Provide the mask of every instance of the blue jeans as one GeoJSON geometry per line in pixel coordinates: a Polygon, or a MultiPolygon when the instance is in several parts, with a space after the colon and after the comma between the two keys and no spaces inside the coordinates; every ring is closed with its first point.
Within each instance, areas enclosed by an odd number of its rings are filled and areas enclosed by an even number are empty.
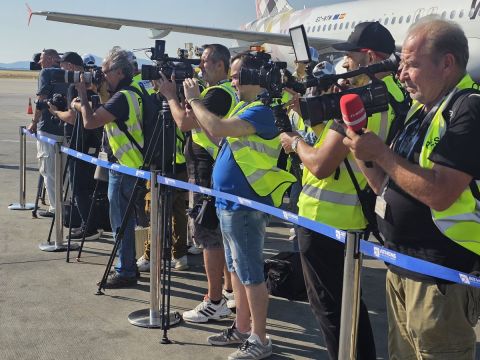
{"type": "MultiPolygon", "coordinates": [[[[109,175],[108,194],[110,210],[110,219],[112,230],[115,236],[117,230],[121,225],[123,217],[126,211],[128,202],[134,189],[136,178],[131,176],[110,170],[109,175]]],[[[133,210],[128,219],[127,225],[121,242],[118,249],[118,260],[115,269],[120,276],[127,277],[136,277],[135,242],[135,215],[133,210]]]]}
{"type": "Polygon", "coordinates": [[[217,209],[224,245],[226,264],[229,272],[235,272],[243,285],[252,285],[259,284],[264,282],[264,267],[263,252],[265,232],[266,226],[269,218],[268,214],[259,211],[241,210],[232,211],[228,210],[217,209]]]}

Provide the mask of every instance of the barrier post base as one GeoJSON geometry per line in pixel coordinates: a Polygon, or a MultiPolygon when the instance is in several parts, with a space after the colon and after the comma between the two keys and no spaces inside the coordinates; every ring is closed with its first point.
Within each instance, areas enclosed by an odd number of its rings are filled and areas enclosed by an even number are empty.
{"type": "Polygon", "coordinates": [[[23,205],[19,203],[13,203],[15,204],[10,204],[8,207],[9,210],[31,210],[35,208],[35,205],[32,203],[27,203],[23,205]]]}
{"type": "MultiPolygon", "coordinates": [[[[50,252],[60,252],[67,251],[68,245],[67,241],[59,244],[56,244],[53,242],[48,243],[43,243],[39,245],[39,249],[43,251],[50,252]]],[[[79,244],[75,243],[71,243],[70,246],[70,250],[76,250],[79,248],[79,244]]]]}
{"type": "MultiPolygon", "coordinates": [[[[161,328],[162,324],[162,318],[160,313],[157,317],[151,316],[151,309],[144,309],[138,310],[133,312],[128,315],[128,320],[131,324],[139,327],[148,328],[161,328]]],[[[170,326],[176,325],[182,320],[181,316],[179,312],[169,312],[169,322],[170,326]]]]}

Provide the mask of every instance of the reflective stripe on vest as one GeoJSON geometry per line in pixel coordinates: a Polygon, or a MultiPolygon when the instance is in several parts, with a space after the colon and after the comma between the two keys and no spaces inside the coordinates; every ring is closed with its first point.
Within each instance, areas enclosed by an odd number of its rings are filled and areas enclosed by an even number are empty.
{"type": "MultiPolygon", "coordinates": [[[[367,227],[367,221],[364,216],[356,191],[343,162],[341,163],[337,171],[326,178],[318,179],[305,166],[302,179],[303,188],[298,200],[299,215],[328,225],[337,228],[346,230],[363,229],[367,227]]],[[[389,105],[388,111],[374,114],[368,118],[367,128],[377,134],[385,142],[390,128],[395,116],[393,108],[389,105]]],[[[390,94],[399,102],[404,101],[404,97],[402,92],[391,75],[383,79],[390,94]]],[[[351,153],[347,157],[361,190],[366,187],[367,182],[351,153]]],[[[322,146],[333,122],[331,119],[326,125],[314,147],[318,148],[322,146]]]]}
{"type": "MultiPolygon", "coordinates": [[[[454,241],[458,244],[475,253],[480,255],[480,202],[474,196],[469,186],[467,187],[456,201],[447,209],[443,211],[436,211],[431,208],[432,218],[435,224],[444,235],[454,241]]],[[[435,146],[445,133],[448,125],[443,116],[443,111],[448,105],[449,100],[452,97],[447,97],[439,107],[430,124],[425,137],[419,159],[419,166],[429,169],[433,168],[434,164],[429,158],[435,146]],[[433,147],[426,144],[435,144],[433,147]]],[[[468,74],[456,85],[456,89],[460,90],[474,87],[475,83],[468,74]]],[[[476,180],[475,183],[477,187],[480,186],[480,181],[476,180]]],[[[409,119],[415,113],[409,113],[409,119]]],[[[466,156],[473,156],[473,154],[466,154],[466,156]]]]}
{"type": "Polygon", "coordinates": [[[176,130],[176,150],[175,163],[179,165],[186,163],[186,158],[185,160],[184,152],[185,136],[183,132],[177,127],[176,130]]]}
{"type": "MultiPolygon", "coordinates": [[[[134,168],[140,168],[143,164],[143,157],[141,151],[133,144],[130,141],[123,131],[121,131],[115,121],[105,124],[104,128],[107,134],[109,144],[115,157],[117,158],[120,164],[126,166],[134,168]]],[[[133,91],[121,90],[125,97],[126,97],[129,108],[129,116],[125,123],[128,131],[141,147],[143,147],[144,139],[141,125],[142,113],[140,96],[133,91]]],[[[138,84],[134,80],[130,85],[141,90],[138,84]]]]}
{"type": "MultiPolygon", "coordinates": [[[[256,135],[248,135],[239,137],[227,137],[226,140],[232,151],[233,157],[252,188],[256,194],[262,197],[271,196],[273,204],[277,207],[281,205],[285,191],[297,180],[292,174],[277,167],[277,163],[281,148],[281,146],[278,135],[272,139],[264,139],[256,135]]],[[[244,102],[239,102],[232,112],[231,116],[237,116],[249,109],[258,106],[264,106],[262,102],[257,101],[248,104],[244,102]]]]}
{"type": "MultiPolygon", "coordinates": [[[[213,143],[210,139],[204,132],[202,129],[192,129],[192,141],[206,150],[215,161],[218,154],[219,149],[218,145],[213,143]]],[[[199,97],[203,99],[208,92],[213,89],[221,89],[225,91],[230,95],[231,99],[231,104],[227,114],[222,118],[228,118],[238,102],[238,99],[235,91],[231,85],[231,81],[227,81],[217,85],[206,88],[199,97]]]]}

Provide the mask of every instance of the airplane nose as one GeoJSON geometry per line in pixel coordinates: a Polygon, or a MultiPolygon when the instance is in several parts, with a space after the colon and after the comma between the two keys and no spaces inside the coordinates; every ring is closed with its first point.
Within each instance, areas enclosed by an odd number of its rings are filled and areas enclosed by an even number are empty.
{"type": "Polygon", "coordinates": [[[480,83],[480,62],[477,56],[480,52],[480,38],[476,38],[470,37],[468,39],[470,59],[467,65],[467,71],[477,83],[480,83]]]}

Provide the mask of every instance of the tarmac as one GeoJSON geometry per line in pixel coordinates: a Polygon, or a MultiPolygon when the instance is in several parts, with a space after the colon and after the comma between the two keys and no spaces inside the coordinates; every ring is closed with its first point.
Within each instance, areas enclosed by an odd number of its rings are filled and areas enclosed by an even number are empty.
{"type": "MultiPolygon", "coordinates": [[[[34,98],[37,81],[29,79],[0,79],[0,185],[0,221],[2,233],[0,237],[0,360],[50,359],[74,359],[131,360],[152,358],[176,360],[183,359],[226,359],[235,347],[213,347],[206,342],[206,338],[231,324],[233,317],[221,321],[198,324],[181,322],[167,332],[172,344],[160,344],[164,332],[160,329],[146,329],[131,325],[127,319],[128,315],[137,310],[149,308],[149,273],[142,273],[137,286],[129,289],[107,290],[103,296],[94,295],[97,289],[96,282],[100,280],[113,245],[112,237],[107,234],[98,240],[86,242],[80,263],[76,261],[76,250],[67,264],[65,252],[42,252],[37,245],[46,242],[51,219],[32,217],[31,211],[12,211],[7,209],[8,204],[19,202],[19,126],[28,124],[32,115],[25,115],[29,97],[34,98]]],[[[270,359],[328,359],[320,331],[307,303],[290,301],[271,296],[266,330],[272,339],[274,354],[270,359]]],[[[365,259],[362,274],[363,297],[369,310],[377,349],[377,359],[387,359],[387,323],[385,307],[385,265],[375,260],[365,259]]],[[[202,255],[189,256],[189,270],[172,272],[171,310],[181,312],[192,309],[201,301],[207,290],[202,255]]],[[[265,258],[271,257],[280,251],[290,250],[288,224],[278,219],[272,219],[265,240],[265,258]]],[[[26,202],[34,202],[38,178],[35,140],[27,138],[26,202]]],[[[477,325],[477,358],[480,359],[479,330],[477,325]]]]}

